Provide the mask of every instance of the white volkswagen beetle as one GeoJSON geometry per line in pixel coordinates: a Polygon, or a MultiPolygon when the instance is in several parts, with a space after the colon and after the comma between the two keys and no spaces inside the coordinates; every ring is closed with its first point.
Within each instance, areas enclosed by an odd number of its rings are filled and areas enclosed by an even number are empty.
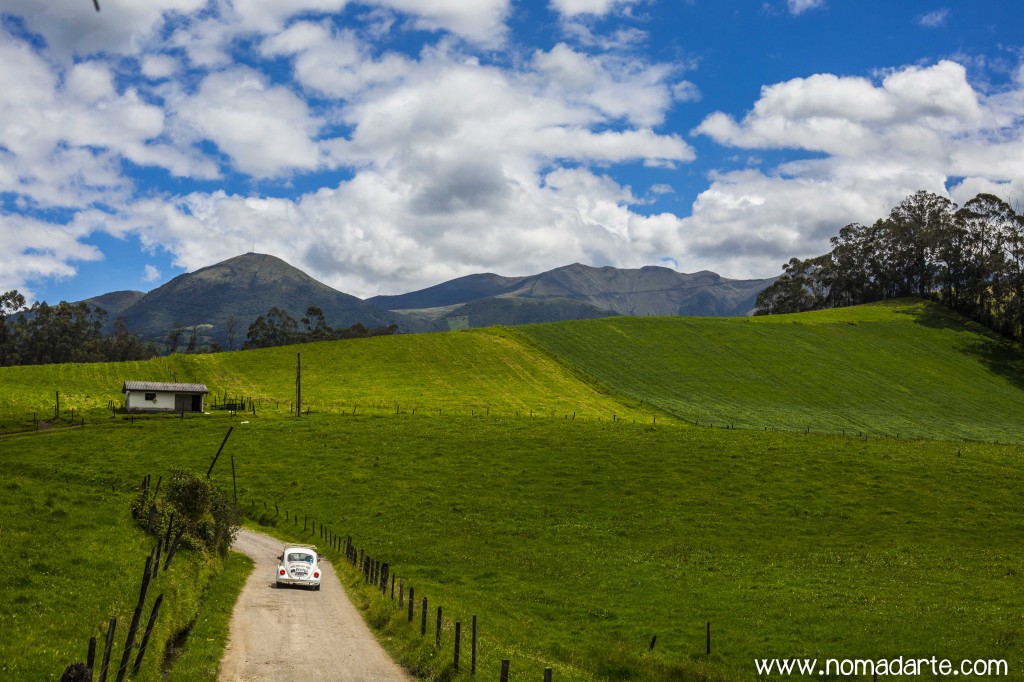
{"type": "Polygon", "coordinates": [[[319,566],[319,557],[315,547],[305,546],[285,546],[281,554],[278,558],[279,564],[277,569],[276,582],[277,587],[288,585],[299,585],[311,587],[315,590],[319,590],[322,572],[319,566]]]}

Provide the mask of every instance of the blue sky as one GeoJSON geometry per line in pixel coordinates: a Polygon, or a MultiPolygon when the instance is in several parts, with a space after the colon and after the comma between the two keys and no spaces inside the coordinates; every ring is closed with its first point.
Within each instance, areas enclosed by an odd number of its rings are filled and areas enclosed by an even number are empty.
{"type": "Polygon", "coordinates": [[[744,0],[362,0],[100,0],[101,13],[87,0],[7,0],[2,11],[0,92],[0,291],[16,288],[35,300],[76,300],[119,289],[151,290],[175,276],[250,251],[275,254],[337,289],[362,297],[415,290],[469,273],[531,274],[574,262],[625,267],[664,265],[686,272],[709,269],[736,278],[775,276],[789,257],[823,254],[830,236],[846,223],[874,221],[910,193],[923,188],[962,202],[987,191],[1019,204],[1024,192],[1024,40],[1018,37],[1024,10],[1013,1],[744,0]]]}

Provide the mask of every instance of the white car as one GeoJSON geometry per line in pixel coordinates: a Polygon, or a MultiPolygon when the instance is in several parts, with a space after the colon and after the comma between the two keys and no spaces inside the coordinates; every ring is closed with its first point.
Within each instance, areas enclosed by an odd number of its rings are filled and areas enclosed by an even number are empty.
{"type": "Polygon", "coordinates": [[[299,585],[311,587],[315,590],[319,590],[322,572],[318,563],[320,558],[315,547],[299,546],[285,546],[281,554],[278,558],[279,563],[276,578],[276,586],[281,587],[287,585],[299,585]]]}

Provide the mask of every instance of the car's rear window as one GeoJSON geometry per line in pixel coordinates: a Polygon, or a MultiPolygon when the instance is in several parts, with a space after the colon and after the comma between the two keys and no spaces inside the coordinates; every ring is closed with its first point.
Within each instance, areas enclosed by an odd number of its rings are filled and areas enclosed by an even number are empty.
{"type": "Polygon", "coordinates": [[[312,554],[298,552],[294,552],[287,555],[287,562],[302,562],[313,563],[315,558],[312,554]]]}

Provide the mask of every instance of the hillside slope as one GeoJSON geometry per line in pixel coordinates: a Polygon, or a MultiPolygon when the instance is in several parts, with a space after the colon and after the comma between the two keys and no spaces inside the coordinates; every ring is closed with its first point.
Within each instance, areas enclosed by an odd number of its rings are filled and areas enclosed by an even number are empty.
{"type": "Polygon", "coordinates": [[[740,428],[803,430],[944,438],[963,438],[1021,442],[1024,438],[1024,360],[1018,351],[936,304],[904,300],[816,313],[739,319],[685,318],[613,318],[517,328],[516,332],[619,392],[630,395],[688,421],[740,428]]]}
{"type": "Polygon", "coordinates": [[[218,354],[178,354],[145,362],[0,368],[0,384],[10,388],[0,394],[0,422],[30,421],[33,413],[52,414],[56,390],[63,410],[101,410],[111,400],[120,405],[123,380],[206,382],[214,395],[261,397],[286,415],[294,395],[297,352],[302,356],[304,406],[321,412],[402,412],[527,414],[649,420],[657,412],[704,425],[932,438],[1024,442],[1024,362],[1020,352],[938,306],[918,301],[902,301],[801,315],[751,318],[610,318],[432,334],[401,335],[218,354]]]}
{"type": "Polygon", "coordinates": [[[122,404],[121,386],[125,380],[172,381],[206,383],[213,399],[218,396],[243,396],[264,399],[260,410],[287,413],[295,396],[297,354],[301,353],[303,407],[319,412],[391,414],[416,410],[421,414],[480,414],[560,417],[653,419],[654,410],[631,407],[501,328],[460,332],[390,336],[211,354],[179,354],[137,362],[0,367],[0,385],[12,387],[0,393],[0,425],[13,430],[37,413],[44,420],[53,415],[55,392],[59,391],[63,414],[74,408],[81,417],[83,410],[105,418],[108,401],[122,404]]]}

